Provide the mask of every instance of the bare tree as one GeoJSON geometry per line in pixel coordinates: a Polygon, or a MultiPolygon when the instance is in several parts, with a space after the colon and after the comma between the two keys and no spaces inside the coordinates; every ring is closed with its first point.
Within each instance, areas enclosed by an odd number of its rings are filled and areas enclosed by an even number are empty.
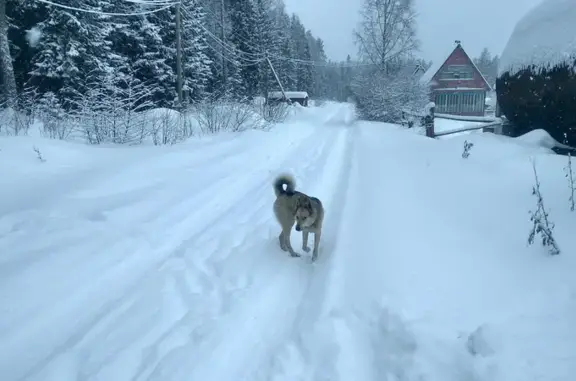
{"type": "Polygon", "coordinates": [[[354,36],[359,49],[359,55],[362,60],[378,66],[380,70],[386,71],[390,62],[404,58],[412,53],[418,46],[418,41],[416,37],[416,14],[414,7],[413,0],[365,0],[360,13],[361,19],[358,29],[354,31],[354,36]]]}
{"type": "Polygon", "coordinates": [[[15,108],[17,101],[17,90],[9,44],[8,37],[8,22],[6,12],[6,0],[0,0],[0,72],[3,80],[4,90],[8,106],[15,108]]]}

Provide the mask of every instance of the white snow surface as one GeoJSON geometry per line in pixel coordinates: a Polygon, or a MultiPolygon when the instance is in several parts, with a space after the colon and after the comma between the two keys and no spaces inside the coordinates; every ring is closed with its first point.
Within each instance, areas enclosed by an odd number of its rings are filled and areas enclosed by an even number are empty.
{"type": "Polygon", "coordinates": [[[26,38],[28,42],[31,47],[36,47],[42,37],[42,31],[37,27],[33,27],[28,30],[26,30],[26,38]]]}
{"type": "Polygon", "coordinates": [[[529,65],[535,65],[544,67],[564,62],[572,64],[576,56],[576,2],[572,0],[544,0],[525,15],[517,24],[508,42],[501,55],[499,67],[499,76],[505,72],[514,73],[529,65]]]}
{"type": "MultiPolygon", "coordinates": [[[[169,147],[95,147],[31,137],[0,138],[0,368],[1,380],[59,381],[162,380],[211,381],[378,380],[431,381],[572,381],[576,372],[576,242],[574,235],[576,213],[569,211],[569,190],[562,170],[566,159],[517,140],[488,134],[469,134],[464,137],[474,143],[469,159],[461,159],[464,136],[438,140],[420,136],[398,126],[356,121],[353,106],[329,103],[322,107],[302,109],[287,122],[266,131],[251,131],[200,138],[169,147]],[[297,260],[278,249],[278,227],[272,212],[274,176],[287,170],[295,175],[298,189],[321,199],[327,211],[318,262],[311,263],[307,254],[297,260]],[[554,233],[563,253],[553,258],[540,246],[526,246],[530,223],[527,211],[535,208],[530,157],[536,160],[549,217],[556,225],[554,233]],[[37,159],[34,146],[44,155],[44,163],[37,159]]],[[[293,247],[301,248],[301,236],[292,234],[293,247]]]]}
{"type": "MultiPolygon", "coordinates": [[[[290,99],[294,98],[299,99],[308,97],[308,93],[304,91],[285,91],[286,97],[290,99]]],[[[284,94],[280,91],[273,91],[268,93],[268,97],[271,98],[283,98],[284,94]]]]}

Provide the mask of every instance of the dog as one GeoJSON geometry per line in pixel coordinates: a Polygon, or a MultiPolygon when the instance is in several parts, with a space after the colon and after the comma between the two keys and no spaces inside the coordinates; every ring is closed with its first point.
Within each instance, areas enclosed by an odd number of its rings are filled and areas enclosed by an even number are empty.
{"type": "Polygon", "coordinates": [[[290,238],[292,227],[296,224],[295,230],[302,233],[302,248],[305,252],[309,252],[308,241],[309,233],[314,233],[314,245],[312,257],[312,261],[316,260],[318,256],[318,250],[321,237],[323,220],[324,220],[324,209],[320,200],[295,190],[295,179],[290,175],[286,174],[282,174],[275,179],[273,185],[276,197],[273,207],[276,218],[281,227],[281,231],[279,237],[280,246],[283,251],[287,251],[294,257],[301,256],[293,250],[290,238]]]}

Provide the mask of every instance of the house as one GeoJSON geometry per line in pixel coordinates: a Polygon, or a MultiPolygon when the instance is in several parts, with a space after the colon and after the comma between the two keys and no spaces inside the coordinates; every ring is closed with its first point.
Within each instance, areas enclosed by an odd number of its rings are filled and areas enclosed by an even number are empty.
{"type": "Polygon", "coordinates": [[[280,103],[284,101],[284,93],[290,102],[296,102],[303,106],[307,107],[309,99],[308,93],[303,91],[287,91],[283,93],[282,91],[274,91],[268,93],[267,104],[273,105],[280,103]]]}
{"type": "Polygon", "coordinates": [[[463,48],[460,41],[456,41],[456,46],[443,62],[433,63],[431,67],[421,76],[420,81],[430,86],[430,100],[436,103],[435,113],[465,116],[484,116],[486,107],[486,94],[493,89],[463,48]]]}

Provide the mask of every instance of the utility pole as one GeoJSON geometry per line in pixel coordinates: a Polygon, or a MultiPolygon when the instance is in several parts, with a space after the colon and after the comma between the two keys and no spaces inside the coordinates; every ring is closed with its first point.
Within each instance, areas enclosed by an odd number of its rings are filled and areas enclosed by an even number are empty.
{"type": "Polygon", "coordinates": [[[287,97],[283,87],[279,78],[271,62],[268,57],[268,55],[266,55],[266,59],[271,69],[280,88],[284,98],[287,101],[289,101],[287,97]]]}
{"type": "Polygon", "coordinates": [[[175,17],[176,29],[176,45],[177,55],[176,59],[177,75],[177,90],[178,108],[182,107],[183,103],[182,94],[183,81],[182,68],[182,49],[181,40],[182,36],[181,17],[181,0],[176,4],[176,13],[175,17]]]}
{"type": "Polygon", "coordinates": [[[224,93],[226,93],[227,87],[227,64],[224,57],[225,57],[224,46],[226,36],[225,35],[225,0],[221,0],[220,16],[221,34],[220,38],[222,42],[221,44],[222,70],[222,84],[224,93]]]}

